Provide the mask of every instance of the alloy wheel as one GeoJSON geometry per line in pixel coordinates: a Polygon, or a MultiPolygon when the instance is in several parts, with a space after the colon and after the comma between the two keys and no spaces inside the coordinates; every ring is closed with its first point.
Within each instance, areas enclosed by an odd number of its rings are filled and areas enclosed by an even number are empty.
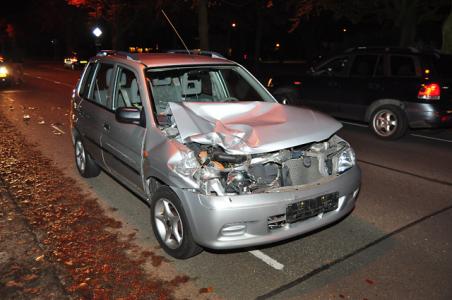
{"type": "Polygon", "coordinates": [[[373,122],[373,126],[377,134],[378,134],[385,137],[393,135],[397,129],[398,125],[398,118],[396,114],[390,110],[388,109],[384,109],[382,110],[377,112],[374,117],[373,122]]]}
{"type": "Polygon", "coordinates": [[[76,161],[77,166],[79,169],[82,174],[85,170],[86,166],[86,154],[82,143],[79,139],[76,143],[75,149],[76,161]]]}
{"type": "Polygon", "coordinates": [[[162,198],[157,200],[157,202],[155,205],[154,217],[158,233],[161,239],[169,249],[176,249],[182,245],[183,239],[183,226],[181,218],[179,213],[177,209],[172,202],[167,199],[162,198]]]}

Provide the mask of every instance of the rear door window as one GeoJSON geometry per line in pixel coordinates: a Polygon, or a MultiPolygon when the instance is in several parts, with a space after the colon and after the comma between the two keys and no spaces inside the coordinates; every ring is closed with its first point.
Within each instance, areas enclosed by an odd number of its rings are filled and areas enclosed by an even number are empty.
{"type": "Polygon", "coordinates": [[[371,77],[373,76],[378,57],[377,55],[357,55],[355,58],[351,67],[350,76],[357,77],[371,77]]]}
{"type": "Polygon", "coordinates": [[[90,89],[92,93],[91,87],[93,82],[93,78],[96,68],[97,64],[93,63],[92,63],[88,65],[83,78],[82,81],[79,93],[81,97],[85,98],[86,99],[90,99],[90,89]]]}
{"type": "Polygon", "coordinates": [[[394,77],[416,77],[416,71],[415,62],[413,58],[414,57],[409,56],[395,55],[391,55],[390,58],[390,64],[391,76],[394,77]]]}
{"type": "Polygon", "coordinates": [[[110,97],[110,88],[112,81],[112,76],[114,68],[114,65],[110,64],[101,63],[99,67],[93,83],[93,89],[92,87],[93,92],[88,96],[91,96],[87,98],[98,104],[102,106],[107,107],[110,97]]]}

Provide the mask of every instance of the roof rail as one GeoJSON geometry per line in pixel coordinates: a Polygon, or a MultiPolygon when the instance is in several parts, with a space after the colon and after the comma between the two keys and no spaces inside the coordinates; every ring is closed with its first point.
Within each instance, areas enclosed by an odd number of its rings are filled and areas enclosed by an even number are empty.
{"type": "Polygon", "coordinates": [[[209,56],[213,58],[218,58],[225,59],[225,57],[219,53],[217,52],[204,50],[198,49],[193,49],[188,51],[183,49],[175,49],[166,51],[167,53],[184,54],[196,55],[209,56]]]}
{"type": "Polygon", "coordinates": [[[362,51],[371,51],[388,52],[409,53],[417,53],[421,52],[417,48],[413,47],[404,47],[384,46],[359,46],[355,47],[349,48],[344,51],[346,53],[362,51]]]}
{"type": "Polygon", "coordinates": [[[109,50],[101,50],[95,55],[98,56],[110,56],[108,55],[116,56],[120,56],[125,58],[129,60],[132,60],[139,61],[138,55],[135,53],[131,53],[123,51],[109,50]]]}

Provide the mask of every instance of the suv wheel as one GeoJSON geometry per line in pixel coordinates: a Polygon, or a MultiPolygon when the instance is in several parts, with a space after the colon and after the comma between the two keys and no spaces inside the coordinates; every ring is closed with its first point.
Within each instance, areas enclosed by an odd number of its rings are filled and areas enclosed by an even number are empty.
{"type": "Polygon", "coordinates": [[[404,114],[402,110],[396,106],[392,105],[386,105],[380,107],[376,109],[372,115],[371,122],[371,127],[374,133],[379,137],[383,139],[395,139],[399,138],[405,134],[407,129],[407,122],[404,114]]]}
{"type": "Polygon", "coordinates": [[[85,150],[84,146],[82,142],[79,138],[76,138],[75,143],[75,162],[78,170],[81,176],[87,178],[98,176],[100,172],[100,168],[87,152],[85,150]]]}
{"type": "Polygon", "coordinates": [[[190,227],[180,200],[176,194],[167,186],[161,186],[152,197],[151,208],[151,220],[153,231],[160,245],[170,256],[180,259],[186,259],[196,255],[202,251],[202,248],[195,243],[192,237],[190,227]]]}

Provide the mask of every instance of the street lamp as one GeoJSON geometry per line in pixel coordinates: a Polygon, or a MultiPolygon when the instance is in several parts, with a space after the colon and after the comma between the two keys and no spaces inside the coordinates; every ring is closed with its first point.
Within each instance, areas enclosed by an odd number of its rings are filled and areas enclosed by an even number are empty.
{"type": "Polygon", "coordinates": [[[102,31],[99,27],[95,27],[92,32],[95,37],[98,38],[102,35],[103,32],[102,31]]]}
{"type": "Polygon", "coordinates": [[[101,43],[100,38],[103,32],[102,31],[99,27],[95,27],[92,31],[92,33],[95,37],[95,42],[96,52],[98,52],[101,45],[101,43]]]}

